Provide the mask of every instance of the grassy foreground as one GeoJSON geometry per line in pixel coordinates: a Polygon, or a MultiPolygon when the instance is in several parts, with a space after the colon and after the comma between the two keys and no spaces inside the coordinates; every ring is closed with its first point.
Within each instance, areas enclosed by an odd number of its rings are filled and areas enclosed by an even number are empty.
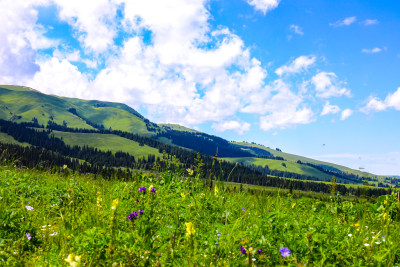
{"type": "Polygon", "coordinates": [[[81,176],[70,174],[68,169],[59,174],[29,170],[18,170],[11,167],[0,167],[0,266],[202,266],[332,266],[392,266],[400,264],[400,250],[399,203],[396,195],[378,197],[376,204],[348,202],[337,196],[326,202],[308,198],[296,198],[286,195],[269,196],[265,191],[254,191],[224,186],[216,181],[212,188],[190,175],[191,170],[160,173],[136,173],[130,181],[108,181],[90,176],[81,176]]]}

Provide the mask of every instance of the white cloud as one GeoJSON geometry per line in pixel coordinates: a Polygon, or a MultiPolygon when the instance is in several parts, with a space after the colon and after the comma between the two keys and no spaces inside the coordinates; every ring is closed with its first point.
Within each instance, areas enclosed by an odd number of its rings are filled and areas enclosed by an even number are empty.
{"type": "Polygon", "coordinates": [[[285,74],[299,73],[306,70],[309,67],[314,64],[316,60],[316,56],[300,56],[291,62],[290,64],[284,65],[276,69],[275,73],[280,76],[284,75],[285,74]]]}
{"type": "Polygon", "coordinates": [[[383,111],[389,108],[393,108],[400,111],[400,87],[393,93],[389,93],[386,97],[384,101],[381,100],[375,97],[371,97],[365,107],[361,108],[360,110],[365,113],[368,113],[372,111],[383,111]]]}
{"type": "Polygon", "coordinates": [[[260,11],[264,13],[265,14],[269,11],[276,8],[279,4],[280,0],[247,0],[247,3],[255,8],[255,9],[260,11]]]}
{"type": "Polygon", "coordinates": [[[114,1],[106,0],[91,0],[87,1],[73,0],[63,1],[65,0],[53,0],[59,9],[59,18],[72,26],[78,33],[79,39],[88,52],[93,52],[97,54],[103,53],[113,45],[113,39],[116,35],[116,27],[113,21],[115,17],[118,6],[114,1]]]}
{"type": "Polygon", "coordinates": [[[370,49],[362,49],[361,52],[366,53],[377,53],[382,51],[382,49],[377,47],[370,49]]]}
{"type": "Polygon", "coordinates": [[[346,109],[344,110],[343,110],[341,114],[341,118],[339,119],[344,120],[348,118],[352,115],[354,111],[350,109],[346,109]]]}
{"type": "Polygon", "coordinates": [[[28,1],[4,0],[0,2],[0,9],[2,12],[0,19],[0,83],[5,84],[14,84],[23,83],[39,70],[39,66],[35,63],[36,53],[35,49],[45,48],[53,45],[53,42],[43,36],[44,30],[39,27],[36,23],[38,13],[33,6],[46,5],[46,1],[28,1]]]}
{"type": "Polygon", "coordinates": [[[300,35],[304,35],[303,29],[299,26],[297,25],[292,24],[291,26],[290,24],[290,30],[296,34],[300,35]]]}
{"type": "Polygon", "coordinates": [[[219,132],[223,132],[227,130],[232,130],[236,132],[237,134],[242,135],[244,132],[249,131],[250,127],[250,124],[246,122],[242,122],[231,120],[229,121],[225,121],[217,123],[212,124],[212,128],[216,131],[219,132]]]}
{"type": "Polygon", "coordinates": [[[296,125],[309,123],[314,121],[314,115],[311,109],[304,104],[304,99],[300,96],[291,91],[289,85],[281,80],[276,80],[262,90],[249,96],[249,104],[242,108],[240,112],[249,113],[257,113],[265,116],[260,117],[260,128],[266,131],[274,129],[283,129],[295,127],[296,125]]]}
{"type": "Polygon", "coordinates": [[[366,26],[375,25],[379,23],[380,22],[376,19],[367,19],[361,22],[361,23],[366,26]]]}
{"type": "Polygon", "coordinates": [[[352,24],[357,20],[355,16],[351,16],[353,17],[348,17],[342,20],[339,20],[334,23],[330,23],[329,25],[335,27],[348,26],[352,24]]]}
{"type": "Polygon", "coordinates": [[[78,68],[65,59],[59,60],[56,58],[52,58],[52,59],[38,63],[40,66],[40,71],[34,74],[34,76],[26,85],[32,88],[39,89],[43,92],[60,96],[76,97],[81,98],[88,99],[96,97],[96,92],[91,89],[88,81],[86,75],[79,72],[78,68]]]}
{"type": "Polygon", "coordinates": [[[324,106],[323,109],[322,113],[321,111],[321,116],[327,115],[330,114],[335,114],[339,112],[341,111],[339,110],[341,110],[339,106],[335,105],[330,105],[329,101],[327,101],[324,106]]]}
{"type": "Polygon", "coordinates": [[[320,72],[311,78],[311,83],[315,86],[316,94],[317,97],[324,98],[337,97],[345,95],[345,96],[350,97],[351,93],[349,89],[342,87],[342,82],[338,81],[336,74],[332,72],[320,72]]]}

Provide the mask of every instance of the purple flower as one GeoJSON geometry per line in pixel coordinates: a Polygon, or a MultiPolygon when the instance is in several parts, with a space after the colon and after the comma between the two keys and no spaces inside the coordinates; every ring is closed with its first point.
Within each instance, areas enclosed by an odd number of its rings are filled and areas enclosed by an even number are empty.
{"type": "Polygon", "coordinates": [[[284,246],[281,250],[280,248],[281,256],[284,257],[289,257],[291,252],[290,249],[289,249],[285,247],[284,246]]]}
{"type": "Polygon", "coordinates": [[[241,252],[241,254],[246,255],[246,251],[243,247],[242,245],[240,248],[241,252]]]}
{"type": "Polygon", "coordinates": [[[138,211],[141,216],[144,212],[143,211],[143,210],[140,210],[138,211]]]}
{"type": "Polygon", "coordinates": [[[269,213],[272,211],[268,210],[268,214],[269,213]]]}
{"type": "Polygon", "coordinates": [[[258,252],[256,253],[260,253],[259,254],[263,251],[260,249],[256,251],[258,252]]]}
{"type": "Polygon", "coordinates": [[[139,218],[138,214],[136,212],[132,212],[128,217],[128,219],[132,221],[134,219],[139,218]]]}
{"type": "Polygon", "coordinates": [[[243,212],[246,212],[246,209],[244,208],[242,208],[243,212]]]}
{"type": "Polygon", "coordinates": [[[32,237],[30,233],[26,233],[26,236],[29,241],[30,239],[31,241],[32,237]]]}
{"type": "Polygon", "coordinates": [[[147,188],[145,187],[139,187],[138,191],[141,192],[145,192],[147,188]]]}
{"type": "Polygon", "coordinates": [[[138,204],[140,202],[137,198],[136,201],[138,204]]]}
{"type": "Polygon", "coordinates": [[[26,208],[27,210],[32,211],[34,208],[30,206],[26,206],[26,208]]]}
{"type": "Polygon", "coordinates": [[[154,187],[152,187],[151,191],[152,193],[156,193],[156,191],[154,187]]]}

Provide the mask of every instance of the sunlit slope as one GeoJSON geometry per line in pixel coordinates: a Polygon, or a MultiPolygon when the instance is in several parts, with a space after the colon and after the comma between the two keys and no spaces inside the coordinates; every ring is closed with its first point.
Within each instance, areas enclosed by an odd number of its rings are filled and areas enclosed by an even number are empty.
{"type": "Polygon", "coordinates": [[[94,147],[99,149],[103,151],[107,151],[116,152],[120,151],[128,153],[136,158],[141,157],[147,157],[147,155],[153,155],[161,157],[163,155],[159,153],[158,149],[153,148],[146,145],[140,146],[137,142],[111,134],[84,133],[61,132],[57,131],[53,131],[55,137],[61,138],[68,145],[74,146],[73,145],[94,147]]]}
{"type": "Polygon", "coordinates": [[[39,124],[47,125],[48,120],[52,120],[56,123],[62,125],[64,121],[67,122],[69,127],[76,128],[93,129],[93,127],[89,125],[83,120],[77,116],[67,111],[71,106],[63,100],[57,97],[40,93],[40,92],[24,87],[6,86],[0,86],[0,119],[10,120],[16,122],[31,122],[33,118],[37,119],[39,124]]]}
{"type": "Polygon", "coordinates": [[[231,142],[243,147],[247,147],[251,151],[252,148],[261,149],[270,153],[276,157],[281,157],[288,161],[295,162],[300,161],[304,163],[309,163],[325,167],[330,170],[335,171],[341,171],[360,176],[367,177],[377,177],[377,175],[352,169],[347,167],[331,163],[317,160],[292,154],[279,151],[260,145],[251,143],[243,142],[231,142]]]}
{"type": "Polygon", "coordinates": [[[7,135],[6,133],[0,132],[0,143],[14,144],[22,146],[30,146],[30,144],[24,142],[24,143],[19,142],[15,140],[12,136],[7,135]]]}
{"type": "Polygon", "coordinates": [[[106,129],[112,128],[114,130],[118,130],[136,133],[149,136],[154,134],[158,126],[150,122],[133,109],[125,104],[92,100],[84,100],[73,98],[58,97],[51,95],[47,95],[27,87],[0,85],[0,118],[17,122],[31,122],[33,118],[36,118],[40,124],[46,125],[49,120],[61,125],[65,122],[69,128],[96,129],[91,125],[95,124],[103,127],[106,129]],[[153,129],[153,131],[149,131],[148,128],[153,129]]]}

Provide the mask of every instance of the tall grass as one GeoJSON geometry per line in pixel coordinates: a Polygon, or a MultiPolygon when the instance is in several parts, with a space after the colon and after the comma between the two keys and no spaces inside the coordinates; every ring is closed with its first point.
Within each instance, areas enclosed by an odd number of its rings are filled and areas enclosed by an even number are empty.
{"type": "Polygon", "coordinates": [[[8,166],[0,167],[0,265],[9,266],[215,266],[274,266],[278,265],[301,266],[305,265],[312,266],[390,266],[399,265],[400,259],[399,202],[395,194],[378,198],[376,204],[348,202],[336,195],[328,201],[306,198],[296,198],[281,192],[272,197],[260,191],[248,191],[245,186],[237,190],[217,180],[212,183],[197,178],[191,170],[178,170],[161,173],[135,173],[130,181],[111,181],[69,173],[68,167],[60,174],[18,169],[8,166]],[[284,248],[290,250],[290,257],[284,248]]]}

